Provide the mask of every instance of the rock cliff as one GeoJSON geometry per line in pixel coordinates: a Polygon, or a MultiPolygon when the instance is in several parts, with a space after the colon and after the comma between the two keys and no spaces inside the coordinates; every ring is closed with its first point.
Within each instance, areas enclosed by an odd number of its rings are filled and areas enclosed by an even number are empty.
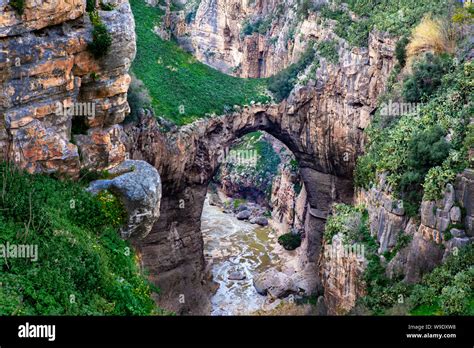
{"type": "Polygon", "coordinates": [[[37,172],[57,173],[77,177],[81,168],[106,169],[126,159],[125,148],[121,141],[122,129],[120,125],[128,111],[127,92],[130,81],[128,71],[136,52],[134,21],[128,1],[114,1],[115,7],[109,11],[98,10],[100,17],[112,39],[112,44],[107,55],[96,60],[86,48],[92,40],[93,27],[85,8],[85,0],[26,1],[24,12],[21,16],[5,1],[0,2],[0,141],[1,147],[0,158],[13,160],[21,167],[32,173],[37,172]]]}

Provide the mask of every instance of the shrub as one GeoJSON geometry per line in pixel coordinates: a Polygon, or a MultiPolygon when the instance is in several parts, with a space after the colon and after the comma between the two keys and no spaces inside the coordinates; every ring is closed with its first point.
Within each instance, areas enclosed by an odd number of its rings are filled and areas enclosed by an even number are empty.
{"type": "Polygon", "coordinates": [[[255,21],[252,22],[252,21],[248,19],[244,22],[242,27],[241,36],[249,36],[256,32],[257,33],[262,34],[262,35],[268,32],[268,31],[271,27],[272,20],[272,16],[269,16],[269,17],[265,19],[259,18],[255,21]]]}
{"type": "Polygon", "coordinates": [[[106,3],[100,2],[100,6],[101,10],[107,11],[111,11],[115,9],[115,5],[111,3],[106,3]]]}
{"type": "Polygon", "coordinates": [[[9,5],[15,9],[20,16],[23,15],[25,6],[25,0],[10,0],[9,5]]]}
{"type": "Polygon", "coordinates": [[[443,288],[440,298],[442,307],[444,314],[449,315],[459,315],[466,314],[467,312],[469,302],[468,301],[468,295],[463,288],[460,288],[456,286],[448,286],[443,288]]]}
{"type": "Polygon", "coordinates": [[[131,77],[131,81],[129,89],[127,93],[127,100],[129,104],[130,108],[130,114],[127,116],[126,123],[138,120],[141,110],[151,108],[152,104],[152,100],[148,90],[142,81],[136,78],[136,77],[132,72],[131,77]]]}
{"type": "Polygon", "coordinates": [[[439,19],[433,19],[429,17],[424,17],[420,23],[416,26],[412,32],[410,42],[407,46],[407,52],[409,59],[424,52],[432,52],[436,54],[451,53],[454,51],[455,43],[451,37],[446,23],[439,19]]]}
{"type": "Polygon", "coordinates": [[[90,13],[91,21],[93,25],[93,33],[92,31],[93,41],[88,44],[88,49],[93,55],[97,59],[102,57],[106,55],[112,43],[112,38],[105,25],[101,21],[97,11],[90,13]]]}
{"type": "Polygon", "coordinates": [[[105,216],[110,222],[111,225],[115,227],[119,227],[125,223],[127,216],[127,214],[124,206],[120,199],[118,198],[108,190],[102,190],[97,196],[97,198],[100,203],[100,207],[105,216]]]}
{"type": "Polygon", "coordinates": [[[436,305],[437,299],[437,293],[435,289],[431,287],[427,287],[419,284],[416,284],[413,289],[408,300],[411,307],[414,308],[421,306],[432,306],[436,305]]]}
{"type": "Polygon", "coordinates": [[[89,12],[93,12],[95,10],[96,0],[87,0],[86,3],[86,11],[89,12]]]}
{"type": "Polygon", "coordinates": [[[430,53],[427,53],[424,58],[414,64],[413,69],[413,73],[404,80],[402,95],[404,99],[409,102],[419,102],[424,98],[431,96],[438,88],[441,84],[442,78],[451,68],[451,60],[449,56],[445,55],[434,55],[430,53]]]}
{"type": "Polygon", "coordinates": [[[103,24],[94,26],[93,32],[93,42],[88,44],[88,48],[94,56],[95,58],[99,58],[105,56],[112,43],[112,39],[106,28],[103,24]]]}
{"type": "Polygon", "coordinates": [[[395,55],[398,61],[398,62],[402,68],[405,66],[407,56],[406,47],[410,40],[406,37],[402,37],[399,41],[398,39],[395,50],[395,55]]]}
{"type": "Polygon", "coordinates": [[[299,234],[288,233],[281,235],[278,239],[278,243],[283,246],[286,250],[293,250],[297,248],[301,245],[301,237],[299,234]]]}
{"type": "Polygon", "coordinates": [[[336,64],[339,60],[339,56],[337,48],[337,42],[334,40],[328,40],[320,43],[318,43],[317,48],[318,53],[323,57],[327,59],[330,63],[336,64]]]}
{"type": "Polygon", "coordinates": [[[268,88],[274,95],[276,100],[280,101],[288,97],[296,83],[298,74],[311,64],[314,59],[315,52],[311,43],[306,51],[297,63],[292,64],[288,67],[275,75],[269,78],[268,88]]]}

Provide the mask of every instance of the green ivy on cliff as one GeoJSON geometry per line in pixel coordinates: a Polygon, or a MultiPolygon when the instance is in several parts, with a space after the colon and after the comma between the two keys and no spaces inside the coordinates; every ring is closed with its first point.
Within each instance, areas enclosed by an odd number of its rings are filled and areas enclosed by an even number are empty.
{"type": "MultiPolygon", "coordinates": [[[[377,110],[374,121],[367,131],[369,142],[366,154],[358,160],[355,175],[355,186],[367,188],[375,184],[376,176],[385,172],[395,196],[404,199],[405,208],[410,215],[416,215],[420,201],[423,197],[428,200],[439,199],[447,183],[452,181],[457,173],[463,170],[467,165],[467,149],[465,140],[473,106],[472,83],[474,76],[473,62],[465,62],[457,65],[453,64],[448,73],[435,69],[428,70],[441,82],[436,90],[423,96],[415,111],[390,117],[382,114],[383,107],[377,110]]],[[[389,93],[382,99],[383,105],[387,105],[393,96],[389,93]]],[[[419,66],[414,64],[414,75],[419,66]]],[[[402,99],[397,100],[401,102],[406,102],[402,99]]]]}
{"type": "Polygon", "coordinates": [[[117,223],[123,221],[120,208],[108,198],[102,200],[84,191],[82,186],[67,180],[57,180],[44,175],[31,175],[15,169],[10,165],[0,163],[0,244],[2,253],[13,245],[30,245],[37,248],[36,259],[0,256],[0,315],[146,315],[159,313],[151,297],[152,289],[143,275],[139,271],[135,255],[130,245],[119,237],[117,223]]]}

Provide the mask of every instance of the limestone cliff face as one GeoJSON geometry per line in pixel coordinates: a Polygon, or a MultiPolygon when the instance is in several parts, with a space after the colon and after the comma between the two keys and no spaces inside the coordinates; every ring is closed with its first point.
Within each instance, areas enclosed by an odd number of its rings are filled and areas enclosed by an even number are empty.
{"type": "Polygon", "coordinates": [[[105,169],[126,159],[125,148],[121,141],[123,132],[120,124],[129,110],[126,96],[130,80],[128,70],[136,52],[134,21],[128,1],[115,1],[116,7],[111,11],[98,11],[112,38],[112,45],[108,54],[98,61],[87,51],[87,44],[92,41],[92,26],[83,0],[69,0],[39,1],[25,0],[25,13],[21,16],[5,1],[0,2],[0,153],[0,159],[9,159],[31,172],[56,172],[76,177],[81,168],[105,169]],[[85,125],[85,135],[72,135],[71,128],[75,122],[85,125]],[[94,118],[77,111],[81,107],[94,109],[94,118]]]}
{"type": "MultiPolygon", "coordinates": [[[[165,25],[185,48],[193,52],[197,59],[226,73],[242,77],[267,77],[273,75],[298,59],[302,51],[306,48],[308,37],[306,30],[299,19],[298,12],[299,1],[293,0],[284,1],[272,0],[259,0],[255,1],[239,0],[201,0],[196,8],[193,1],[187,1],[188,5],[185,9],[174,13],[170,13],[169,20],[165,25]]],[[[317,3],[323,4],[328,1],[322,0],[317,3]]]]}
{"type": "Polygon", "coordinates": [[[369,211],[371,233],[380,244],[379,253],[393,250],[400,236],[404,234],[411,236],[411,242],[401,250],[387,265],[387,276],[392,277],[403,277],[406,282],[411,283],[418,282],[423,274],[430,271],[455,250],[474,241],[473,218],[473,206],[474,175],[472,170],[467,169],[457,177],[455,185],[448,184],[442,198],[437,201],[422,201],[420,215],[420,221],[406,216],[401,202],[393,199],[387,191],[387,187],[383,175],[380,179],[379,185],[369,191],[361,191],[356,198],[368,207],[369,211]]]}
{"type": "MultiPolygon", "coordinates": [[[[420,219],[411,218],[406,215],[401,201],[393,198],[384,175],[380,176],[378,186],[357,192],[354,203],[362,204],[368,209],[370,232],[377,241],[379,246],[378,253],[386,267],[386,275],[390,278],[401,278],[408,283],[420,282],[422,276],[443,262],[446,257],[460,248],[474,241],[473,221],[474,207],[474,171],[467,169],[457,177],[455,185],[448,184],[442,198],[437,201],[423,201],[421,205],[420,219]],[[400,237],[405,235],[409,237],[409,242],[397,252],[391,260],[385,260],[383,253],[394,250],[400,237]]],[[[364,257],[359,258],[352,254],[335,257],[331,251],[336,249],[340,241],[336,236],[331,245],[323,245],[324,252],[321,256],[320,270],[324,291],[325,304],[329,314],[345,314],[354,307],[358,298],[365,295],[366,289],[363,279],[363,274],[367,262],[364,257]]]]}

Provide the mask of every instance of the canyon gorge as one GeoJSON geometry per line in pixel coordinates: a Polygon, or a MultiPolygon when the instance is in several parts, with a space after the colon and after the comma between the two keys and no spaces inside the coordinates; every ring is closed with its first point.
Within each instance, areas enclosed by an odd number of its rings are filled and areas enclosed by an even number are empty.
{"type": "MultiPolygon", "coordinates": [[[[358,301],[369,294],[370,281],[364,276],[374,255],[383,267],[383,277],[412,286],[460,250],[471,246],[474,236],[474,172],[472,168],[472,148],[465,156],[471,164],[459,169],[443,186],[441,197],[421,197],[419,209],[412,215],[386,172],[378,169],[370,186],[355,186],[357,161],[372,148],[368,136],[384,94],[394,83],[393,71],[400,67],[397,44],[401,37],[375,27],[368,29],[364,47],[340,35],[339,22],[323,14],[324,7],[340,5],[355,24],[364,17],[346,5],[329,1],[227,0],[145,0],[103,0],[96,11],[112,40],[106,54],[98,59],[88,49],[97,25],[87,9],[89,1],[75,0],[26,1],[21,15],[5,0],[0,0],[0,160],[14,163],[27,172],[77,180],[87,172],[107,172],[108,177],[92,181],[87,191],[97,194],[106,188],[122,200],[129,218],[120,230],[121,237],[129,241],[141,270],[159,291],[151,295],[159,307],[177,314],[200,315],[254,314],[268,301],[267,312],[296,295],[301,300],[311,299],[314,308],[305,314],[328,315],[365,314],[358,301]],[[157,10],[161,15],[145,33],[162,45],[173,44],[186,59],[186,63],[161,63],[162,57],[154,57],[147,64],[156,64],[174,74],[176,68],[187,72],[191,64],[203,64],[235,79],[270,79],[292,68],[315,47],[312,59],[297,74],[286,97],[276,99],[266,90],[267,102],[250,97],[250,101],[207,113],[184,124],[174,122],[183,112],[174,107],[171,118],[154,108],[162,104],[133,61],[146,53],[140,50],[142,11],[157,10]],[[228,152],[242,143],[242,139],[257,132],[282,161],[274,173],[259,173],[268,179],[269,191],[265,193],[253,177],[246,179],[224,164],[228,152]],[[252,272],[227,289],[224,277],[239,271],[223,263],[210,267],[227,241],[237,250],[232,262],[243,262],[252,272]],[[346,236],[365,227],[375,249],[341,256],[336,252],[346,245],[346,236]],[[141,80],[152,96],[149,106],[137,108],[130,100],[132,80],[141,80]],[[248,200],[241,205],[258,206],[261,225],[239,220],[237,199],[248,200]],[[64,108],[89,103],[94,104],[94,118],[56,112],[58,103],[64,108]],[[301,236],[301,245],[289,252],[277,243],[278,237],[289,232],[301,236]],[[239,258],[250,250],[252,244],[273,262],[259,260],[255,265],[239,258]],[[217,191],[227,198],[231,207],[212,202],[217,191]],[[339,206],[364,206],[363,210],[343,211],[339,206]],[[242,229],[248,244],[238,246],[242,229]],[[333,227],[338,216],[344,217],[337,228],[333,227]],[[240,299],[225,306],[232,296],[240,299]],[[322,47],[331,47],[329,55],[322,47]],[[245,283],[246,291],[237,287],[245,283]],[[139,116],[129,119],[130,112],[139,116]]],[[[469,48],[463,63],[470,67],[473,49],[469,48]]],[[[175,99],[182,99],[177,78],[175,99]]],[[[160,83],[159,73],[149,78],[160,83]]],[[[354,245],[364,244],[356,237],[354,245]]],[[[393,296],[398,299],[402,289],[393,296]]]]}

